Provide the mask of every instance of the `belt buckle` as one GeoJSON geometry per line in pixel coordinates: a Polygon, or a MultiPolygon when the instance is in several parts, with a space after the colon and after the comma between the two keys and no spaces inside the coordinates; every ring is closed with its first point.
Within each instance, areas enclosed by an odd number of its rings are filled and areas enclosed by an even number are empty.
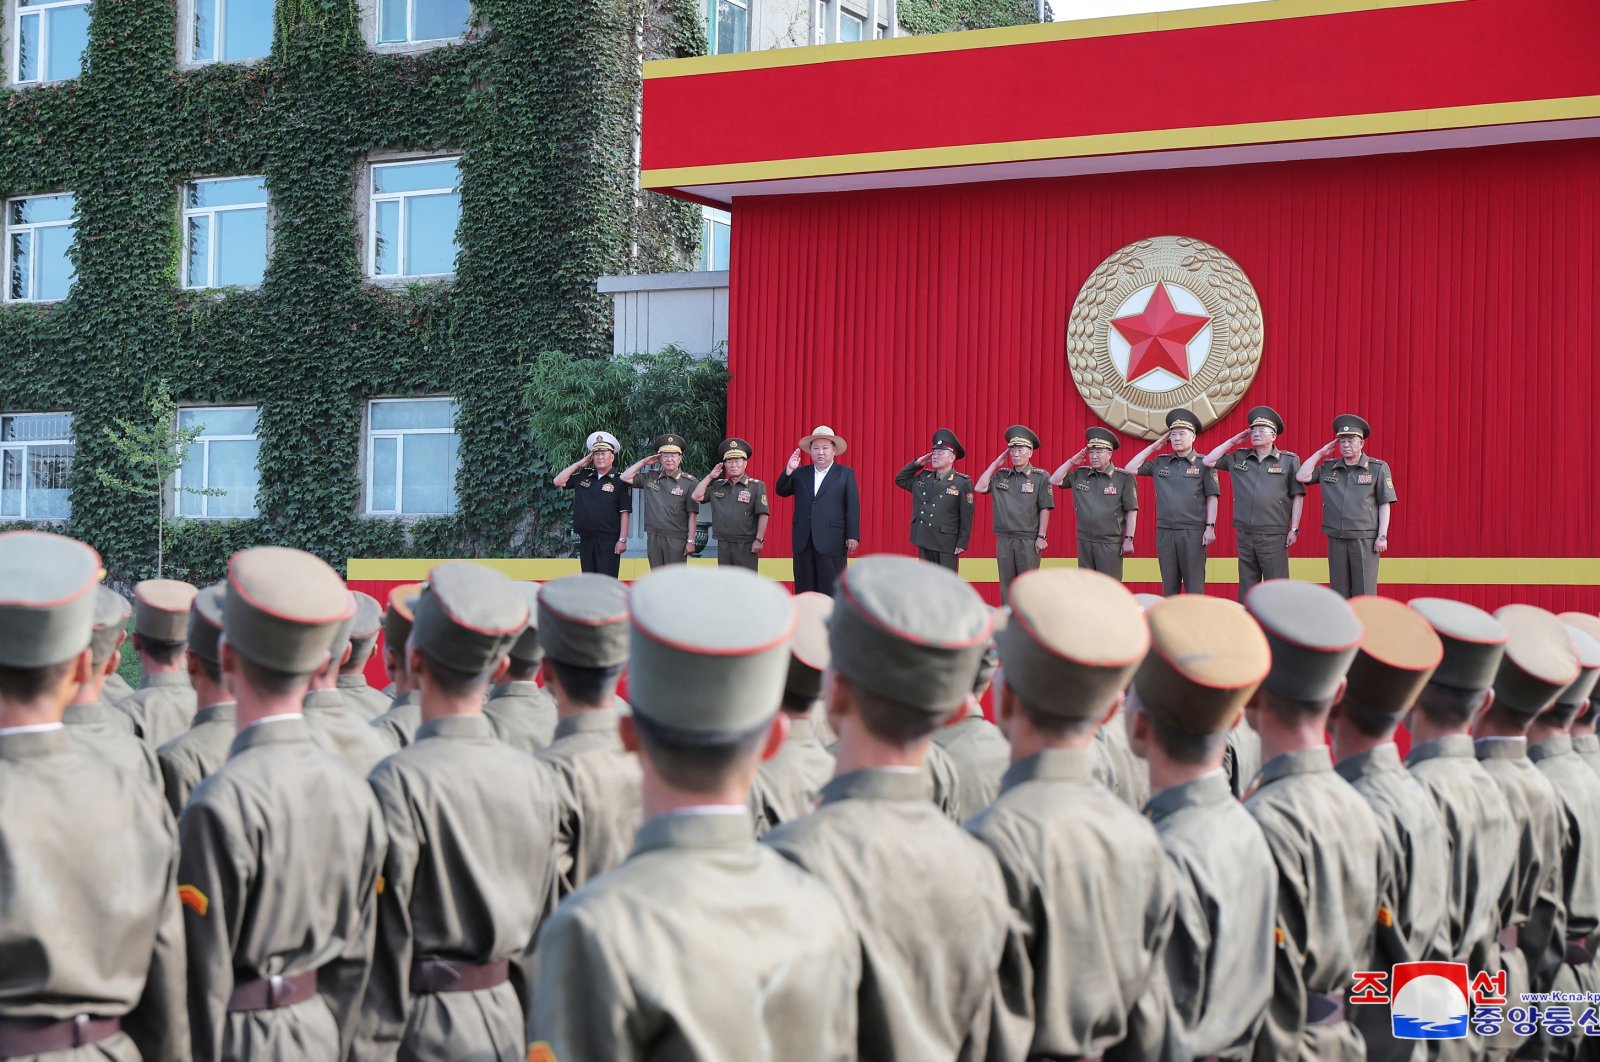
{"type": "Polygon", "coordinates": [[[73,1035],[73,1047],[84,1046],[89,1030],[89,1026],[91,1019],[87,1013],[79,1013],[72,1018],[73,1035]]]}
{"type": "Polygon", "coordinates": [[[284,977],[280,974],[276,974],[268,977],[267,990],[267,1002],[269,1010],[277,1008],[283,1000],[282,993],[285,987],[284,977]]]}

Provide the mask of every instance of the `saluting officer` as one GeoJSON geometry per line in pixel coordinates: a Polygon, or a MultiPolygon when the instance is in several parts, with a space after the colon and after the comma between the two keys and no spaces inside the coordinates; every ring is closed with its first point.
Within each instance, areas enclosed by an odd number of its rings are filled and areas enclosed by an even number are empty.
{"type": "Polygon", "coordinates": [[[622,482],[643,489],[648,561],[652,569],[665,565],[684,562],[695,550],[699,502],[693,497],[697,479],[680,467],[687,442],[679,435],[667,434],[658,437],[652,442],[653,452],[641,458],[621,473],[622,482]],[[651,461],[659,462],[659,468],[642,472],[642,468],[651,461]]]}
{"type": "Polygon", "coordinates": [[[747,474],[748,460],[753,454],[753,445],[747,440],[731,436],[718,445],[720,460],[693,490],[693,500],[701,505],[709,502],[711,509],[711,535],[718,542],[717,557],[719,566],[738,566],[754,571],[758,569],[770,513],[766,484],[747,474]]]}
{"type": "Polygon", "coordinates": [[[187,730],[196,712],[195,695],[187,680],[184,649],[191,603],[198,591],[190,584],[174,580],[161,579],[141,581],[135,587],[133,644],[141,662],[142,676],[139,688],[115,705],[133,720],[136,734],[153,750],[187,730]]]}
{"type": "Polygon", "coordinates": [[[1134,457],[1124,468],[1129,473],[1153,478],[1157,503],[1156,544],[1164,597],[1181,593],[1204,594],[1207,548],[1214,540],[1220,486],[1216,469],[1206,467],[1195,447],[1199,418],[1190,410],[1181,408],[1170,411],[1166,418],[1167,432],[1134,457]],[[1157,454],[1164,444],[1172,446],[1171,454],[1157,454]]]}
{"type": "Polygon", "coordinates": [[[1124,556],[1132,553],[1137,520],[1138,502],[1134,475],[1114,466],[1111,454],[1122,445],[1114,432],[1098,426],[1086,430],[1087,445],[1061,465],[1051,477],[1052,486],[1061,486],[1070,481],[1076,519],[1079,568],[1098,571],[1121,581],[1124,556]]]}
{"type": "Polygon", "coordinates": [[[1049,475],[1030,463],[1039,443],[1038,435],[1024,425],[1016,424],[1006,429],[1007,450],[995,458],[976,483],[975,493],[991,494],[1001,599],[1006,602],[1010,584],[1019,574],[1039,568],[1042,553],[1048,546],[1047,534],[1051,511],[1056,505],[1049,475]],[[1009,467],[1000,467],[1009,460],[1009,467]]]}
{"type": "Polygon", "coordinates": [[[1335,439],[1320,448],[1296,474],[1302,484],[1321,484],[1323,500],[1323,530],[1328,542],[1330,586],[1346,598],[1376,594],[1379,558],[1388,548],[1391,505],[1397,500],[1391,470],[1385,462],[1364,455],[1365,440],[1370,436],[1370,425],[1357,415],[1345,414],[1334,418],[1335,439]],[[1324,460],[1336,449],[1339,460],[1324,460]]]}
{"type": "Polygon", "coordinates": [[[1277,448],[1276,442],[1284,427],[1281,416],[1268,406],[1256,406],[1247,413],[1249,426],[1204,456],[1205,466],[1228,472],[1233,484],[1233,525],[1236,530],[1239,571],[1239,601],[1243,601],[1253,587],[1264,580],[1289,578],[1288,549],[1297,542],[1306,486],[1297,479],[1301,466],[1298,454],[1277,448]],[[1250,447],[1234,449],[1248,439],[1250,447]]]}
{"type": "Polygon", "coordinates": [[[614,466],[620,446],[614,434],[597,430],[587,437],[585,456],[559,472],[553,479],[555,487],[574,491],[573,526],[580,539],[580,570],[616,577],[620,570],[620,556],[626,549],[632,505],[632,492],[614,466]]]}
{"type": "Polygon", "coordinates": [[[914,500],[911,528],[911,541],[918,549],[919,559],[939,564],[952,570],[958,570],[958,558],[969,547],[974,505],[974,486],[969,476],[953,469],[953,463],[965,457],[965,449],[952,431],[942,428],[934,433],[930,452],[911,461],[897,473],[894,481],[897,486],[912,493],[914,500]]]}

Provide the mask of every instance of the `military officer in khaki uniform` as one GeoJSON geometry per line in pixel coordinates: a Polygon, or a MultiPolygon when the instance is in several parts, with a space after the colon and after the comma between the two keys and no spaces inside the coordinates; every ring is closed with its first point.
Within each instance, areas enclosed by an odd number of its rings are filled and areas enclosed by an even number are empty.
{"type": "Polygon", "coordinates": [[[1298,454],[1277,448],[1276,441],[1285,429],[1280,415],[1268,406],[1257,406],[1246,414],[1250,426],[1208,453],[1202,460],[1206,467],[1228,472],[1233,486],[1233,502],[1239,569],[1239,598],[1242,602],[1251,589],[1263,580],[1289,578],[1288,549],[1297,542],[1306,486],[1298,478],[1301,466],[1298,454]],[[1235,449],[1247,440],[1251,446],[1235,449]]]}
{"type": "Polygon", "coordinates": [[[365,668],[374,651],[377,638],[382,628],[383,607],[371,596],[359,591],[352,591],[357,603],[357,613],[351,629],[349,655],[340,668],[336,687],[350,704],[369,722],[376,719],[389,709],[392,699],[369,685],[365,676],[365,668]]]}
{"type": "Polygon", "coordinates": [[[393,697],[389,708],[370,724],[385,737],[393,751],[409,745],[422,721],[414,677],[409,674],[405,660],[406,646],[412,629],[414,605],[423,584],[409,583],[394,587],[391,591],[384,618],[385,656],[386,669],[393,685],[393,697]]]}
{"type": "Polygon", "coordinates": [[[195,690],[198,710],[190,728],[158,749],[157,756],[168,804],[174,815],[179,817],[193,790],[225,761],[236,733],[236,702],[224,685],[220,670],[219,642],[222,632],[226,583],[217,583],[199,592],[192,603],[187,640],[187,667],[191,686],[195,690]]]}
{"type": "Polygon", "coordinates": [[[189,728],[196,710],[194,693],[187,680],[184,647],[191,602],[198,591],[192,586],[177,580],[148,580],[135,585],[133,644],[140,658],[142,677],[139,689],[115,705],[133,720],[137,735],[153,750],[189,728]]]}
{"type": "Polygon", "coordinates": [[[502,574],[471,561],[450,561],[433,568],[417,601],[407,669],[418,678],[423,722],[413,743],[380,764],[370,777],[388,836],[372,975],[353,1058],[475,1059],[520,1062],[525,1058],[534,936],[556,901],[556,795],[552,775],[534,758],[497,740],[481,710],[490,681],[505,671],[509,647],[527,628],[528,601],[502,574]]]}
{"type": "Polygon", "coordinates": [[[665,565],[685,562],[695,551],[699,503],[694,497],[697,480],[680,466],[687,443],[680,435],[668,434],[656,438],[652,444],[653,451],[620,473],[622,481],[642,490],[645,507],[644,521],[647,534],[647,558],[652,569],[665,565]],[[656,469],[640,472],[645,465],[653,461],[659,463],[656,469]]]}
{"type": "Polygon", "coordinates": [[[842,575],[829,628],[831,663],[826,694],[830,722],[838,735],[838,773],[821,792],[818,809],[767,834],[766,842],[834,887],[860,936],[864,967],[859,1001],[859,1058],[878,1059],[1015,1058],[1025,1056],[1030,1024],[1008,1009],[1005,988],[1024,962],[1021,926],[1008,903],[1002,874],[991,852],[931,805],[922,761],[934,730],[962,708],[992,630],[989,612],[972,588],[946,569],[904,557],[878,555],[859,560],[842,575]]]}
{"type": "MultiPolygon", "coordinates": [[[[1589,702],[1581,708],[1574,720],[1571,729],[1574,750],[1583,761],[1600,775],[1600,737],[1596,737],[1596,723],[1600,716],[1600,684],[1591,693],[1589,702]]],[[[1581,630],[1596,641],[1600,643],[1600,616],[1575,612],[1564,612],[1558,616],[1564,623],[1581,630]]]]}
{"type": "Polygon", "coordinates": [[[1024,425],[1016,424],[1006,430],[1007,450],[993,460],[975,485],[974,492],[991,495],[1001,598],[1006,601],[1011,582],[1023,572],[1038,569],[1043,551],[1048,547],[1047,535],[1051,512],[1055,507],[1054,491],[1048,474],[1030,464],[1039,444],[1038,436],[1024,425]]]}
{"type": "Polygon", "coordinates": [[[565,896],[591,878],[618,866],[627,855],[640,822],[641,778],[638,760],[623,748],[618,728],[621,714],[614,692],[628,660],[628,587],[614,579],[587,573],[546,582],[537,597],[537,628],[546,653],[540,671],[557,706],[558,720],[553,742],[537,756],[556,771],[562,803],[557,844],[561,855],[561,894],[565,896]]]}
{"type": "Polygon", "coordinates": [[[763,823],[758,823],[758,833],[798,818],[810,812],[818,792],[834,774],[835,760],[816,735],[812,712],[820,710],[824,674],[829,664],[828,622],[834,607],[832,597],[813,591],[794,596],[796,627],[790,647],[790,660],[780,706],[788,722],[788,733],[779,751],[759,764],[754,792],[763,823]]]}
{"type": "Polygon", "coordinates": [[[934,433],[930,452],[912,460],[895,475],[895,485],[913,494],[911,541],[918,549],[918,558],[957,571],[960,557],[970,545],[975,495],[971,478],[953,468],[954,462],[965,457],[964,447],[952,431],[942,428],[934,433]]]}
{"type": "Polygon", "coordinates": [[[94,620],[91,641],[91,672],[66,708],[62,720],[75,743],[101,757],[160,785],[161,779],[154,751],[135,736],[132,721],[127,715],[110,707],[103,698],[103,683],[108,674],[115,672],[121,655],[116,649],[126,637],[127,602],[124,598],[102,585],[96,587],[94,620]]]}
{"type": "Polygon", "coordinates": [[[1132,474],[1115,467],[1111,454],[1122,445],[1116,434],[1102,427],[1092,427],[1086,430],[1087,445],[1061,465],[1050,478],[1053,487],[1070,484],[1076,517],[1079,568],[1101,572],[1121,581],[1124,556],[1132,553],[1137,521],[1138,503],[1135,478],[1132,474]]]}
{"type": "Polygon", "coordinates": [[[185,965],[175,875],[177,853],[173,826],[154,787],[145,778],[102,762],[70,739],[60,719],[76,688],[89,679],[100,558],[89,546],[60,536],[26,531],[0,534],[0,861],[7,867],[0,892],[0,1058],[188,1060],[191,1047],[183,1004],[185,965]]]}
{"type": "Polygon", "coordinates": [[[543,655],[537,628],[537,596],[542,584],[529,580],[513,584],[530,609],[527,627],[513,643],[509,651],[507,672],[491,687],[483,712],[496,736],[505,743],[529,753],[534,753],[551,744],[558,721],[556,704],[550,694],[538,685],[537,678],[543,655]]]}
{"type": "Polygon", "coordinates": [[[227,1058],[344,1058],[351,1044],[357,1012],[370,969],[377,891],[386,842],[379,810],[367,784],[313,744],[300,708],[311,675],[327,666],[335,630],[349,614],[349,595],[341,579],[325,562],[297,550],[265,546],[240,552],[229,561],[220,657],[223,679],[236,698],[239,730],[227,760],[191,794],[180,823],[179,894],[183,901],[190,977],[189,1009],[195,1059],[204,1062],[227,1058]]]}
{"type": "Polygon", "coordinates": [[[1370,425],[1358,416],[1347,414],[1334,418],[1335,439],[1318,450],[1296,474],[1302,484],[1321,484],[1323,499],[1323,532],[1328,539],[1330,586],[1344,597],[1376,594],[1379,556],[1387,551],[1391,507],[1396,501],[1392,472],[1386,463],[1364,454],[1365,441],[1370,435],[1370,425]],[[1336,460],[1326,458],[1336,450],[1340,457],[1336,460]]]}
{"type": "Polygon", "coordinates": [[[1027,573],[1012,585],[1009,623],[997,636],[1004,673],[997,697],[998,715],[1012,747],[1012,761],[995,802],[968,822],[967,828],[993,851],[1005,875],[1007,895],[1027,931],[1028,972],[1007,992],[1024,1003],[1033,1027],[1029,1057],[1082,1057],[1117,1051],[1131,1058],[1158,1058],[1166,1029],[1160,1021],[1150,1028],[1138,1019],[1137,1004],[1157,976],[1173,919],[1174,891],[1159,839],[1148,822],[1093,779],[1093,732],[1116,713],[1129,680],[1148,649],[1149,633],[1141,607],[1118,582],[1100,573],[1068,569],[1027,573]]]}
{"type": "Polygon", "coordinates": [[[390,744],[371,724],[359,708],[353,706],[337,686],[342,664],[352,653],[350,633],[359,610],[359,601],[350,593],[348,613],[334,633],[328,665],[312,676],[302,707],[306,725],[314,744],[341,761],[360,777],[366,777],[377,763],[392,751],[390,744]]]}
{"type": "Polygon", "coordinates": [[[1370,969],[1381,901],[1390,891],[1378,822],[1365,800],[1335,772],[1323,737],[1328,711],[1336,701],[1362,635],[1362,626],[1343,599],[1320,585],[1278,579],[1261,583],[1244,602],[1266,635],[1273,654],[1272,669],[1246,709],[1261,739],[1264,764],[1244,802],[1264,833],[1278,870],[1278,911],[1273,999],[1252,1057],[1259,1062],[1278,1062],[1289,1058],[1361,1060],[1364,1056],[1363,1038],[1344,1013],[1344,998],[1356,970],[1370,969]]]}
{"type": "Polygon", "coordinates": [[[787,593],[745,571],[677,567],[651,573],[636,584],[631,598],[630,695],[634,712],[622,722],[623,741],[638,755],[644,774],[644,818],[627,861],[569,896],[542,930],[536,951],[530,1059],[762,1059],[771,1062],[810,1062],[856,1058],[856,992],[861,976],[860,951],[845,911],[828,887],[753,840],[747,805],[757,762],[782,746],[788,719],[778,711],[791,658],[788,644],[795,620],[787,593]]]}
{"type": "MultiPolygon", "coordinates": [[[[1331,712],[1329,725],[1336,771],[1365,798],[1378,820],[1394,887],[1381,906],[1375,935],[1373,968],[1387,970],[1400,962],[1446,961],[1455,954],[1447,921],[1451,863],[1447,836],[1428,792],[1405,770],[1392,737],[1443,656],[1442,642],[1422,614],[1392,599],[1362,596],[1349,603],[1364,628],[1361,646],[1349,670],[1344,696],[1331,712]]],[[[1354,1021],[1366,1041],[1368,1061],[1424,1059],[1427,1055],[1420,1041],[1395,1038],[1389,1006],[1361,1005],[1352,1008],[1354,1021]]]]}
{"type": "Polygon", "coordinates": [[[1127,473],[1151,478],[1155,486],[1157,513],[1156,543],[1164,596],[1204,593],[1206,574],[1206,549],[1214,542],[1219,490],[1217,470],[1206,467],[1194,447],[1200,419],[1191,410],[1181,408],[1170,411],[1166,417],[1167,431],[1124,466],[1127,473]],[[1173,453],[1157,455],[1159,450],[1170,443],[1173,453]]]}
{"type": "Polygon", "coordinates": [[[719,566],[733,565],[757,571],[770,514],[765,482],[747,475],[748,461],[754,451],[749,440],[734,437],[723,440],[717,447],[721,460],[693,490],[693,500],[699,504],[709,504],[711,511],[711,535],[718,542],[717,559],[719,566]]]}
{"type": "Polygon", "coordinates": [[[1152,796],[1145,810],[1157,833],[1176,880],[1173,930],[1164,953],[1163,975],[1139,1004],[1154,1023],[1165,1008],[1195,1057],[1237,1060],[1248,1057],[1272,996],[1277,871],[1263,834],[1250,814],[1233,798],[1222,762],[1229,730],[1269,669],[1270,651],[1259,627],[1243,608],[1214,597],[1183,595],[1157,603],[1147,613],[1152,645],[1130,688],[1125,711],[1132,750],[1148,764],[1152,796]]]}
{"type": "MultiPolygon", "coordinates": [[[[955,772],[955,783],[953,819],[963,823],[993,802],[1000,792],[1003,778],[1011,763],[1011,746],[1002,730],[984,716],[980,700],[990,689],[999,665],[999,648],[992,640],[985,653],[959,719],[935,731],[930,751],[938,748],[948,755],[955,772]]],[[[1005,625],[1005,612],[993,610],[996,634],[1005,625]]]]}

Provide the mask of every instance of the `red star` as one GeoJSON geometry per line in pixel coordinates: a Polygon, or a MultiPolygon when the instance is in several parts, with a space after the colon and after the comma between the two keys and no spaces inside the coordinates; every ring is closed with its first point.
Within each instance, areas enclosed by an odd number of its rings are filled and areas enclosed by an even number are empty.
{"type": "Polygon", "coordinates": [[[1131,347],[1128,379],[1132,382],[1157,369],[1165,369],[1186,382],[1190,377],[1186,345],[1209,323],[1209,316],[1180,313],[1176,311],[1163,281],[1158,283],[1143,312],[1138,315],[1114,319],[1111,324],[1131,347]]]}

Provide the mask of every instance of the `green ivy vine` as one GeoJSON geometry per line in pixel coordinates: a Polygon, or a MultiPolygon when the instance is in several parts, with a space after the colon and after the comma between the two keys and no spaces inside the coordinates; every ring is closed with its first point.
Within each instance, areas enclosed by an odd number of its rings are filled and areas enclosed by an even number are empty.
{"type": "MultiPolygon", "coordinates": [[[[897,10],[899,23],[912,33],[917,35],[1028,24],[1038,21],[1037,0],[899,0],[897,10]]],[[[1045,12],[1047,19],[1051,17],[1051,8],[1047,1],[1045,12]]]]}

